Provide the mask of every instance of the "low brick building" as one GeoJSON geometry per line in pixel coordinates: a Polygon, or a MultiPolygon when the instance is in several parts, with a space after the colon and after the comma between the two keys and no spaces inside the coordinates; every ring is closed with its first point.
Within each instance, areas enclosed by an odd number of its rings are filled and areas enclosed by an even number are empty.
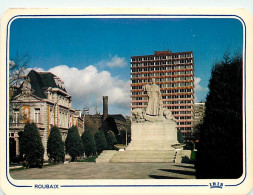
{"type": "Polygon", "coordinates": [[[109,114],[108,111],[108,96],[103,96],[103,114],[93,114],[95,115],[87,114],[85,116],[85,129],[91,131],[92,134],[94,135],[98,130],[102,130],[106,132],[110,130],[114,132],[115,135],[117,135],[121,132],[119,131],[124,131],[128,133],[129,136],[131,132],[131,129],[130,131],[131,125],[130,118],[128,117],[125,118],[122,114],[109,114]]]}

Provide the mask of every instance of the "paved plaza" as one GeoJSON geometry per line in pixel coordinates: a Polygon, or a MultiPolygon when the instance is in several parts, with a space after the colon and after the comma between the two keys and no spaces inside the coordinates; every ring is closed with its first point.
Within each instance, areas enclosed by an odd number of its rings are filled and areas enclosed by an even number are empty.
{"type": "Polygon", "coordinates": [[[177,163],[105,163],[83,162],[74,162],[70,163],[43,167],[42,169],[36,168],[32,168],[28,169],[11,171],[10,174],[13,179],[195,179],[195,169],[193,164],[177,163]]]}

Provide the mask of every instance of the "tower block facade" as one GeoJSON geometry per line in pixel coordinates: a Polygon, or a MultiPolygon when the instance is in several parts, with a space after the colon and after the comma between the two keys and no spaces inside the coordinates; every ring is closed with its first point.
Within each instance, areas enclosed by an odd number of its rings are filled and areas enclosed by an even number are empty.
{"type": "Polygon", "coordinates": [[[185,138],[190,138],[192,134],[193,130],[193,123],[194,111],[193,107],[194,103],[194,61],[193,52],[181,52],[173,53],[169,51],[155,51],[154,55],[132,56],[131,59],[131,108],[146,108],[148,101],[148,95],[143,91],[143,86],[147,84],[151,84],[152,78],[155,78],[157,84],[160,88],[162,96],[163,106],[167,108],[171,111],[173,116],[178,120],[177,125],[177,129],[180,130],[185,138]]]}

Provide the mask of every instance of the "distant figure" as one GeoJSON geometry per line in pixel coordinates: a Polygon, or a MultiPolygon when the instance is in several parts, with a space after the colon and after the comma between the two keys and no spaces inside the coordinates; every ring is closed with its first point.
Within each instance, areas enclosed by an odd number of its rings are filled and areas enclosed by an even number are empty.
{"type": "Polygon", "coordinates": [[[150,85],[145,85],[144,87],[144,91],[147,91],[148,97],[148,105],[146,111],[146,115],[155,116],[159,116],[161,114],[160,111],[162,106],[161,103],[162,101],[160,89],[155,83],[155,78],[152,78],[152,84],[150,85]]]}

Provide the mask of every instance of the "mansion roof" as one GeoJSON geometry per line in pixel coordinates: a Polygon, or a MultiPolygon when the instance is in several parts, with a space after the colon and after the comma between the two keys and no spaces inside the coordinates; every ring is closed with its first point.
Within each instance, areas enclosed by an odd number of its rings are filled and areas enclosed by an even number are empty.
{"type": "MultiPolygon", "coordinates": [[[[53,88],[58,88],[65,92],[67,92],[65,88],[63,87],[63,83],[57,76],[50,72],[36,72],[35,70],[31,70],[28,74],[27,77],[29,77],[32,90],[33,91],[32,94],[38,97],[43,99],[46,98],[44,91],[50,87],[53,88]]],[[[24,83],[21,84],[21,85],[14,94],[13,97],[14,97],[20,94],[24,83]]]]}

